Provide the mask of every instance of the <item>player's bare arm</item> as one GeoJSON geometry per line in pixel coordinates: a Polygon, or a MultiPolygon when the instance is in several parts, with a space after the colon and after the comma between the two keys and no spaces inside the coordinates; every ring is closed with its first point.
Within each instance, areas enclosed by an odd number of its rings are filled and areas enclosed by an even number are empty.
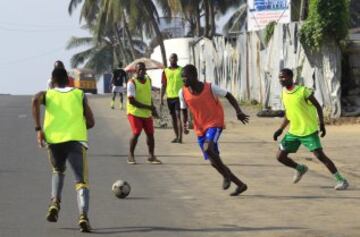
{"type": "Polygon", "coordinates": [[[161,93],[160,102],[162,106],[164,104],[163,101],[164,96],[166,91],[167,85],[165,77],[166,77],[165,74],[165,72],[162,73],[161,88],[161,93]]]}
{"type": "Polygon", "coordinates": [[[84,103],[84,116],[86,121],[86,125],[87,129],[90,129],[94,127],[95,126],[95,122],[92,110],[91,109],[85,96],[84,103]]]}
{"type": "Polygon", "coordinates": [[[45,91],[41,91],[34,96],[32,102],[32,114],[35,124],[35,129],[37,133],[37,142],[39,146],[40,147],[44,147],[45,143],[45,136],[42,130],[41,126],[40,115],[40,111],[41,111],[40,107],[44,100],[44,97],[46,92],[45,91]]]}
{"type": "Polygon", "coordinates": [[[243,113],[237,101],[233,95],[229,92],[225,96],[229,102],[233,107],[235,109],[237,118],[244,124],[248,123],[249,121],[249,116],[243,113]]]}
{"type": "Polygon", "coordinates": [[[275,131],[273,135],[273,139],[276,141],[278,137],[279,136],[281,135],[284,129],[288,126],[289,122],[289,120],[285,117],[287,116],[285,116],[281,125],[279,129],[275,131]]]}
{"type": "Polygon", "coordinates": [[[129,103],[134,106],[140,108],[149,109],[147,110],[151,110],[153,109],[152,107],[154,106],[150,105],[146,105],[137,101],[134,97],[128,97],[129,103]]]}
{"type": "Polygon", "coordinates": [[[189,132],[188,114],[188,110],[185,108],[186,109],[181,109],[182,111],[183,117],[182,115],[183,119],[183,130],[184,134],[188,134],[189,132]]]}
{"type": "Polygon", "coordinates": [[[308,99],[315,107],[316,108],[319,120],[320,130],[321,133],[320,136],[323,137],[326,135],[326,131],[324,121],[323,112],[321,107],[319,103],[312,93],[308,98],[308,99]]]}

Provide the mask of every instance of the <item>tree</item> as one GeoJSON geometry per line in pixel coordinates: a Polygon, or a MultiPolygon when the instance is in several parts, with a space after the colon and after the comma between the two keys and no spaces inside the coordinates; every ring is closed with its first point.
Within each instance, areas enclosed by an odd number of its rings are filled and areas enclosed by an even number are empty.
{"type": "Polygon", "coordinates": [[[159,23],[159,16],[156,7],[152,1],[148,0],[139,0],[139,5],[144,7],[145,13],[146,18],[150,21],[152,25],[159,43],[163,63],[166,68],[167,66],[167,61],[166,52],[163,40],[162,34],[159,28],[158,21],[159,23]]]}
{"type": "MultiPolygon", "coordinates": [[[[81,20],[85,20],[88,25],[92,24],[95,19],[100,9],[99,8],[100,0],[84,0],[84,4],[83,2],[80,14],[80,18],[79,20],[81,23],[81,20]]],[[[82,0],[70,0],[69,6],[68,7],[68,11],[71,16],[73,12],[83,1],[83,0],[82,0]]]]}
{"type": "Polygon", "coordinates": [[[94,44],[93,37],[84,37],[80,38],[76,37],[72,37],[69,41],[67,45],[67,49],[72,49],[77,47],[90,45],[91,46],[87,49],[78,53],[74,54],[71,59],[71,67],[77,67],[85,62],[84,68],[90,68],[94,70],[96,75],[100,75],[111,70],[114,61],[114,57],[116,54],[116,48],[113,44],[109,39],[103,38],[100,43],[94,44]]]}
{"type": "Polygon", "coordinates": [[[247,4],[245,3],[243,3],[231,16],[224,26],[223,29],[224,34],[226,34],[234,32],[239,33],[243,28],[244,30],[244,25],[246,24],[247,10],[247,4]]]}
{"type": "MultiPolygon", "coordinates": [[[[147,35],[153,36],[155,35],[158,40],[159,45],[161,50],[162,58],[164,65],[167,65],[167,61],[165,47],[163,41],[162,35],[159,28],[159,15],[155,5],[153,1],[147,0],[135,0],[131,1],[125,0],[102,0],[100,6],[99,22],[98,38],[101,34],[102,30],[110,25],[116,25],[115,30],[121,21],[123,25],[124,31],[129,39],[128,42],[132,42],[132,33],[130,32],[135,32],[140,24],[141,34],[143,30],[147,35]],[[129,23],[128,25],[127,18],[129,18],[129,23]]],[[[134,50],[132,46],[130,46],[133,56],[134,54],[134,50]]]]}

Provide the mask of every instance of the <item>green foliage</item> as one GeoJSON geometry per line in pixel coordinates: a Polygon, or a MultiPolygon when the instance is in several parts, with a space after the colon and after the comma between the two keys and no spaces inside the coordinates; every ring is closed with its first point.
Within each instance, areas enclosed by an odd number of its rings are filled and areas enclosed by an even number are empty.
{"type": "Polygon", "coordinates": [[[331,40],[335,41],[337,43],[346,38],[348,33],[349,23],[349,0],[310,0],[309,15],[307,19],[301,29],[300,34],[300,38],[301,42],[305,49],[309,49],[311,51],[318,51],[322,45],[324,41],[331,40]]]}
{"type": "Polygon", "coordinates": [[[265,31],[265,42],[266,46],[268,44],[270,40],[273,35],[275,27],[276,24],[278,24],[274,21],[269,22],[266,26],[265,31]]]}

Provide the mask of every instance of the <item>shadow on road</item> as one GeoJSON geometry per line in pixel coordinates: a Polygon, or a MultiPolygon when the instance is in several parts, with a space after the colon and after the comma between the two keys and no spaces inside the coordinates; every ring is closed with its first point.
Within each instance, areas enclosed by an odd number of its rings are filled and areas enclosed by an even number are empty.
{"type": "MultiPolygon", "coordinates": [[[[153,226],[126,226],[122,227],[117,227],[97,228],[93,230],[93,234],[102,234],[102,235],[106,234],[111,235],[111,234],[130,233],[136,233],[159,232],[185,232],[192,233],[190,232],[199,233],[230,232],[249,232],[270,231],[277,231],[300,230],[304,230],[307,228],[299,227],[290,227],[286,226],[282,227],[281,226],[259,227],[237,227],[239,226],[231,227],[225,227],[203,228],[187,228],[175,227],[153,226]]],[[[63,229],[72,230],[75,228],[64,228],[63,229]]]]}
{"type": "Polygon", "coordinates": [[[238,197],[247,197],[256,198],[267,199],[282,200],[301,199],[307,200],[322,199],[330,199],[349,200],[359,200],[360,198],[360,197],[356,196],[351,197],[337,196],[318,196],[320,195],[314,196],[289,196],[269,195],[261,195],[258,194],[254,195],[242,195],[238,197]]]}

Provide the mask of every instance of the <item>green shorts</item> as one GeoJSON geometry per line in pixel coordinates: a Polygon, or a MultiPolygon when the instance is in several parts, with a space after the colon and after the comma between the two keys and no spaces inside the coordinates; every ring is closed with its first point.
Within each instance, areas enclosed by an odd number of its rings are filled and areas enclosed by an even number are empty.
{"type": "Polygon", "coordinates": [[[305,136],[296,136],[289,133],[287,133],[280,143],[280,149],[289,153],[294,153],[297,151],[301,144],[302,144],[311,152],[317,149],[322,148],[318,132],[305,136]]]}

